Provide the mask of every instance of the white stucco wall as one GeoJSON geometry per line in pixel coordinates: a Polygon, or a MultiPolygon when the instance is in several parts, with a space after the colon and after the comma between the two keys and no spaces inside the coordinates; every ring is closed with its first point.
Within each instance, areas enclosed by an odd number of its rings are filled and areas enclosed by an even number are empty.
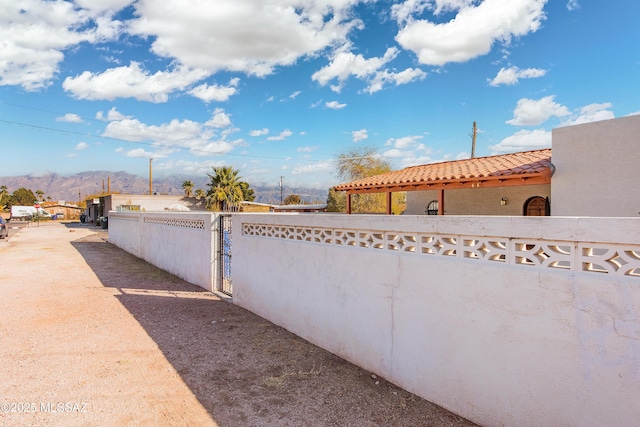
{"type": "Polygon", "coordinates": [[[571,216],[576,215],[589,216],[638,217],[640,213],[640,200],[637,196],[640,179],[640,149],[640,115],[553,129],[552,133],[553,147],[552,162],[556,169],[551,185],[552,216],[571,216]]]}
{"type": "Polygon", "coordinates": [[[122,213],[111,211],[109,215],[109,241],[130,253],[189,282],[200,286],[210,291],[214,289],[218,273],[216,266],[216,252],[218,241],[218,215],[211,213],[132,212],[122,213]]]}
{"type": "Polygon", "coordinates": [[[465,217],[306,215],[242,215],[234,216],[233,233],[234,265],[251,265],[234,270],[234,303],[243,307],[344,358],[454,412],[485,426],[600,426],[604,425],[635,426],[640,414],[640,277],[582,271],[590,246],[620,250],[619,243],[640,253],[640,219],[604,218],[465,217]],[[484,256],[483,246],[502,240],[509,263],[469,257],[470,252],[484,256]],[[518,264],[518,254],[533,259],[538,248],[553,255],[551,259],[540,258],[535,265],[518,264]],[[557,256],[573,270],[551,268],[549,261],[557,256]],[[447,256],[447,248],[455,239],[456,256],[447,256]],[[423,246],[436,249],[440,254],[423,254],[423,246]]]}
{"type": "MultiPolygon", "coordinates": [[[[493,188],[474,188],[445,190],[445,215],[489,215],[518,216],[523,215],[524,204],[529,198],[537,196],[545,198],[550,196],[550,185],[533,185],[529,186],[520,186],[493,188]],[[507,197],[507,204],[503,206],[499,203],[503,197],[507,197]]],[[[433,200],[438,200],[438,191],[408,191],[406,195],[407,203],[406,215],[425,215],[428,204],[433,200]]]]}

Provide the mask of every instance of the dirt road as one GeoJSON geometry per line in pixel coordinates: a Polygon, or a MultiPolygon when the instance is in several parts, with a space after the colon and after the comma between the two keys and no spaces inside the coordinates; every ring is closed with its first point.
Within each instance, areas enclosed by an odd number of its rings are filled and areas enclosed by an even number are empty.
{"type": "Polygon", "coordinates": [[[471,423],[376,377],[248,312],[144,262],[108,243],[106,232],[90,225],[52,223],[23,229],[8,241],[0,243],[0,426],[424,426],[471,426],[471,423]]]}

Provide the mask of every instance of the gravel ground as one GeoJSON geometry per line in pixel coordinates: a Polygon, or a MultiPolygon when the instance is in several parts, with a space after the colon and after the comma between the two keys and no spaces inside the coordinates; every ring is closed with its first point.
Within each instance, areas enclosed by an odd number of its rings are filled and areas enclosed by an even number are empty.
{"type": "Polygon", "coordinates": [[[200,288],[156,268],[108,243],[106,232],[91,225],[51,223],[25,228],[0,245],[2,268],[0,286],[0,426],[177,426],[473,426],[474,424],[393,385],[309,343],[279,327],[200,288]]]}

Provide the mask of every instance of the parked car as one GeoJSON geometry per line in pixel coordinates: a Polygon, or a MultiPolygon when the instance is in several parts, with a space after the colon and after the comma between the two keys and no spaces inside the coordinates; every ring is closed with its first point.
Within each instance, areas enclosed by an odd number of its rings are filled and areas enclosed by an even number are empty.
{"type": "Polygon", "coordinates": [[[8,237],[8,226],[4,218],[0,216],[0,239],[4,239],[4,238],[8,237]]]}

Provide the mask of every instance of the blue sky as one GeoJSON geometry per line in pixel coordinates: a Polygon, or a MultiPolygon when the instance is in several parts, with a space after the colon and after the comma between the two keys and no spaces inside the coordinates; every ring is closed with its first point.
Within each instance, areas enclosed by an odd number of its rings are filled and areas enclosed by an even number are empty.
{"type": "Polygon", "coordinates": [[[309,0],[78,0],[74,1],[0,0],[0,138],[3,150],[1,176],[53,173],[65,175],[88,170],[124,171],[145,177],[152,157],[154,176],[177,173],[202,178],[213,166],[232,165],[248,183],[278,184],[281,175],[287,184],[325,188],[337,184],[334,158],[357,145],[373,146],[394,168],[470,157],[472,122],[478,122],[477,156],[550,147],[552,128],[640,113],[640,2],[633,0],[409,0],[405,1],[309,0]]]}

